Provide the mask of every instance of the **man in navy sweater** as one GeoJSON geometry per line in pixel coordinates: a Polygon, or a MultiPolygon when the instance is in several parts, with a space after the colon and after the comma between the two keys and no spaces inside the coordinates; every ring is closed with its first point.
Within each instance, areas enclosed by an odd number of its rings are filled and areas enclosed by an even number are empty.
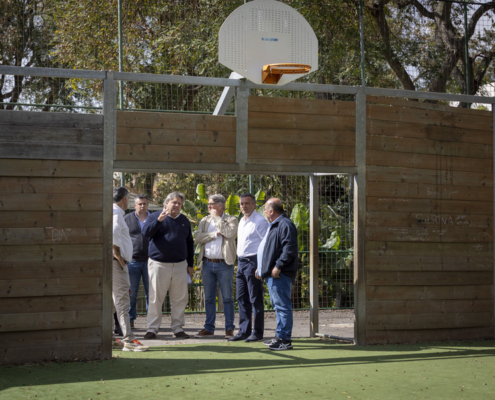
{"type": "Polygon", "coordinates": [[[148,265],[149,279],[149,302],[147,318],[147,332],[144,339],[156,339],[160,327],[162,318],[162,307],[168,290],[171,306],[171,328],[176,338],[190,338],[182,329],[185,324],[184,314],[188,299],[188,273],[191,277],[193,273],[194,243],[189,219],[180,213],[184,200],[184,194],[177,192],[172,192],[165,199],[163,211],[150,214],[143,227],[143,235],[149,239],[149,261],[148,265]]]}

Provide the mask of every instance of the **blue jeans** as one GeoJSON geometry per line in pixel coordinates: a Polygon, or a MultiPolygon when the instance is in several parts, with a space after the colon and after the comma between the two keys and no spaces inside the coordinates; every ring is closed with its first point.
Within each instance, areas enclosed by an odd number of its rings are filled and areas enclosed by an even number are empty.
{"type": "Polygon", "coordinates": [[[131,261],[128,265],[129,276],[130,282],[130,301],[129,316],[131,321],[134,321],[137,317],[137,311],[136,309],[139,286],[141,278],[142,277],[144,289],[145,289],[146,307],[147,312],[148,310],[149,279],[148,272],[148,261],[143,262],[131,261]]]}
{"type": "Polygon", "coordinates": [[[216,264],[203,259],[202,274],[205,297],[205,303],[206,319],[204,327],[207,331],[214,333],[215,327],[216,312],[217,282],[219,284],[224,306],[225,324],[225,330],[231,330],[235,329],[234,320],[235,313],[233,297],[233,282],[234,266],[227,264],[223,261],[216,264]]]}
{"type": "Polygon", "coordinates": [[[276,331],[276,336],[281,339],[287,340],[291,340],[291,336],[293,325],[293,319],[291,297],[291,290],[295,279],[289,277],[281,273],[279,278],[267,277],[266,282],[269,292],[272,305],[276,313],[277,326],[276,331]]]}

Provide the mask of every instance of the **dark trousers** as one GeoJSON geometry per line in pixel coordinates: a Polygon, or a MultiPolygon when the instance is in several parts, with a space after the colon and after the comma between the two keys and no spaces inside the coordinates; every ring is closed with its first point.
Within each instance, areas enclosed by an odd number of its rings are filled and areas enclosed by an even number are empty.
{"type": "Polygon", "coordinates": [[[239,315],[239,334],[246,336],[252,335],[263,339],[264,327],[264,322],[263,281],[255,278],[255,273],[257,266],[257,255],[246,257],[239,257],[236,279],[236,286],[239,315]],[[254,329],[252,329],[252,317],[254,313],[254,329]]]}

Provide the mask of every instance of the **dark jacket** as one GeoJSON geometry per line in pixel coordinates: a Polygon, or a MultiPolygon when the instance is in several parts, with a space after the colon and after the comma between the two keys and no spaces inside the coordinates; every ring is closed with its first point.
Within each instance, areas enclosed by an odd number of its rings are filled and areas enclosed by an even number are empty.
{"type": "Polygon", "coordinates": [[[181,214],[175,219],[168,216],[161,222],[157,220],[162,211],[157,211],[149,216],[143,227],[143,235],[149,238],[149,257],[153,260],[165,263],[178,263],[187,260],[188,267],[193,267],[194,259],[194,242],[190,223],[188,218],[181,214]]]}
{"type": "Polygon", "coordinates": [[[132,260],[139,262],[144,262],[148,260],[148,253],[149,239],[143,236],[140,224],[139,223],[138,218],[135,212],[132,212],[124,216],[124,219],[129,229],[129,233],[131,237],[133,247],[133,251],[132,260]]]}
{"type": "Polygon", "coordinates": [[[275,266],[285,275],[295,279],[299,267],[298,258],[298,249],[297,228],[286,214],[282,214],[278,221],[272,224],[269,231],[263,251],[263,255],[261,273],[261,278],[266,278],[270,276],[272,271],[275,266]]]}

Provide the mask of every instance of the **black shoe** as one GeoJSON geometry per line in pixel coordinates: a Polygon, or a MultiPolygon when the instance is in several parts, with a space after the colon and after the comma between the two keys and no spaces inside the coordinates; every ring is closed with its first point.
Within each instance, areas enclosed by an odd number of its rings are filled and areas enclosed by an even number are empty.
{"type": "Polygon", "coordinates": [[[270,339],[263,342],[263,343],[265,346],[269,346],[278,341],[280,339],[277,337],[270,339]]]}
{"type": "Polygon", "coordinates": [[[179,331],[181,332],[178,332],[174,334],[176,338],[180,338],[185,339],[189,338],[190,336],[183,331],[179,331]]]}
{"type": "Polygon", "coordinates": [[[156,334],[152,332],[147,332],[144,337],[144,339],[150,340],[155,339],[157,338],[156,334]]]}
{"type": "Polygon", "coordinates": [[[279,339],[268,347],[270,350],[274,350],[279,351],[293,349],[292,342],[288,340],[279,339]]]}
{"type": "Polygon", "coordinates": [[[264,339],[262,338],[257,337],[254,335],[252,335],[245,339],[245,342],[256,342],[261,341],[264,339]]]}
{"type": "Polygon", "coordinates": [[[245,340],[248,336],[238,333],[238,334],[228,339],[229,342],[236,341],[245,340]]]}
{"type": "Polygon", "coordinates": [[[131,320],[130,323],[131,328],[134,328],[134,320],[131,320]]]}

